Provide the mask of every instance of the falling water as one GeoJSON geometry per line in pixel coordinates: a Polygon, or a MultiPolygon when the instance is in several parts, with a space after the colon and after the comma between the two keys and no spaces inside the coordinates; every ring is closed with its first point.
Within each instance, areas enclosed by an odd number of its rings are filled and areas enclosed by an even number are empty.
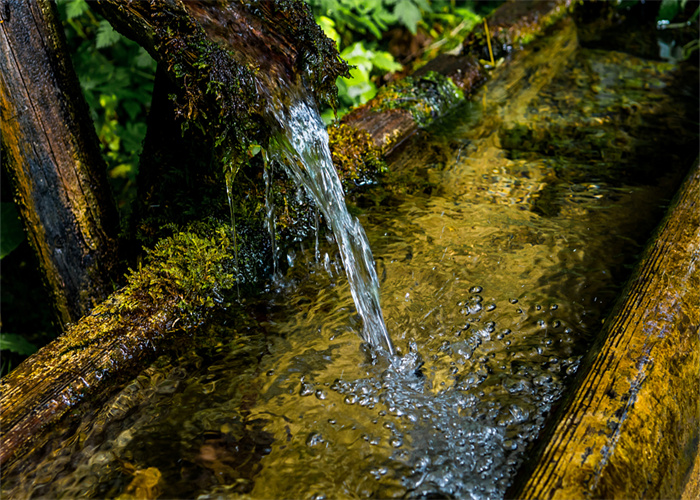
{"type": "Polygon", "coordinates": [[[315,104],[308,96],[294,96],[288,106],[277,101],[270,111],[279,125],[278,130],[271,141],[270,156],[278,160],[298,184],[302,185],[315,202],[335,235],[356,307],[364,323],[362,338],[376,348],[383,348],[393,355],[394,349],[385,325],[380,305],[378,280],[370,247],[364,230],[360,222],[348,213],[342,187],[331,158],[328,134],[315,104]]]}

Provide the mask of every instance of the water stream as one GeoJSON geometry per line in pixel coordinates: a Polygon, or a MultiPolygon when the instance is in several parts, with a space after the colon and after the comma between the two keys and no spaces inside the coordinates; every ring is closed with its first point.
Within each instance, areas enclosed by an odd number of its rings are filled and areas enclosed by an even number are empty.
{"type": "Polygon", "coordinates": [[[274,287],[196,333],[206,340],[193,349],[160,358],[115,396],[54,428],[50,442],[33,460],[4,475],[3,493],[9,497],[121,498],[502,498],[592,342],[644,244],[697,150],[697,134],[683,116],[697,101],[684,101],[685,89],[676,87],[675,66],[610,50],[576,49],[576,31],[569,28],[535,44],[439,126],[416,135],[388,160],[389,174],[382,184],[350,195],[359,217],[349,216],[337,178],[328,160],[325,130],[312,105],[300,98],[276,109],[278,122],[290,124],[277,137],[273,154],[312,195],[335,235],[337,247],[322,238],[295,250],[295,258],[274,287]],[[382,355],[381,350],[393,351],[379,306],[378,285],[382,287],[383,313],[392,336],[394,357],[382,355]]]}
{"type": "Polygon", "coordinates": [[[394,349],[386,328],[380,305],[379,284],[370,247],[364,229],[358,220],[350,215],[345,204],[345,194],[331,158],[328,135],[325,125],[312,98],[292,89],[289,94],[290,104],[286,105],[271,99],[270,110],[279,126],[271,142],[269,155],[284,166],[298,185],[303,186],[322,213],[336,239],[355,304],[363,321],[362,336],[373,347],[385,350],[393,355],[394,349]]]}

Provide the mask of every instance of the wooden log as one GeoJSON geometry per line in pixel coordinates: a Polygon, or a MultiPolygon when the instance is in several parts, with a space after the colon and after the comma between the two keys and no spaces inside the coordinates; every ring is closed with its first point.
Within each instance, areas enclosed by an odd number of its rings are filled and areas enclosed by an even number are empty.
{"type": "Polygon", "coordinates": [[[180,335],[205,321],[211,313],[223,304],[225,294],[235,288],[233,249],[228,226],[204,226],[199,229],[183,232],[162,240],[151,253],[149,263],[131,274],[126,286],[113,294],[77,323],[70,326],[66,333],[27,359],[0,381],[0,465],[3,471],[22,454],[42,445],[41,430],[56,421],[87,397],[97,399],[112,392],[147,365],[159,353],[178,342],[186,342],[191,335],[180,335]]]}
{"type": "MultiPolygon", "coordinates": [[[[700,370],[700,165],[697,161],[639,264],[638,268],[605,326],[601,338],[582,367],[578,384],[571,392],[537,456],[524,468],[511,496],[519,498],[557,499],[574,498],[680,498],[694,466],[698,469],[698,441],[700,437],[700,386],[697,381],[700,370]]],[[[688,483],[690,488],[698,488],[696,480],[688,483]]]]}
{"type": "MultiPolygon", "coordinates": [[[[425,107],[433,110],[428,120],[418,118],[415,113],[396,105],[401,96],[395,90],[396,84],[386,89],[381,89],[376,97],[351,112],[342,119],[343,124],[369,134],[375,146],[386,155],[422,126],[426,125],[438,118],[461,99],[455,99],[451,92],[435,92],[436,85],[426,85],[430,92],[425,95],[412,95],[410,101],[413,109],[425,107]]],[[[493,38],[492,43],[496,59],[509,56],[539,37],[552,25],[564,17],[570,10],[574,2],[570,0],[539,0],[528,2],[510,0],[494,11],[488,21],[493,38]]],[[[436,74],[447,80],[463,93],[461,98],[468,98],[488,79],[490,70],[479,59],[489,59],[488,45],[483,26],[478,26],[464,41],[462,52],[457,55],[441,54],[411,75],[412,83],[420,87],[422,81],[436,74]]]]}
{"type": "Polygon", "coordinates": [[[178,118],[193,121],[228,149],[245,149],[250,141],[265,143],[269,129],[267,121],[270,117],[267,107],[272,96],[284,100],[293,85],[304,85],[319,102],[334,104],[337,97],[336,78],[348,72],[348,65],[341,60],[334,44],[316,24],[308,6],[301,0],[236,1],[226,4],[197,0],[154,0],[150,2],[124,2],[120,0],[99,0],[92,5],[123,34],[143,46],[164,68],[177,89],[175,104],[178,118]]]}
{"type": "Polygon", "coordinates": [[[0,25],[0,134],[2,142],[3,164],[14,179],[16,198],[31,244],[37,254],[62,325],[76,321],[111,292],[116,268],[116,238],[118,227],[116,208],[110,194],[106,174],[106,167],[99,151],[98,142],[77,78],[67,56],[62,26],[58,20],[54,4],[48,0],[17,2],[6,0],[0,6],[3,21],[0,25]]]}
{"type": "MultiPolygon", "coordinates": [[[[253,138],[262,139],[267,127],[261,120],[269,93],[286,92],[285,82],[291,84],[305,81],[318,101],[333,100],[336,77],[348,70],[332,43],[315,23],[308,7],[301,1],[234,2],[222,9],[219,3],[169,0],[146,2],[101,1],[96,5],[111,21],[151,52],[173,82],[178,95],[175,112],[229,148],[239,148],[253,138]]],[[[166,257],[155,268],[145,267],[132,275],[130,283],[69,328],[67,333],[26,360],[0,382],[0,465],[6,465],[41,443],[41,429],[58,420],[83,399],[119,389],[119,385],[163,348],[163,340],[175,341],[178,333],[205,319],[220,306],[221,290],[232,286],[233,257],[228,254],[228,228],[218,228],[218,241],[184,233],[179,246],[167,239],[156,246],[166,257]],[[190,284],[183,287],[183,275],[190,284]]],[[[68,59],[62,45],[40,38],[47,33],[22,23],[48,16],[56,29],[54,6],[46,0],[39,3],[3,4],[3,42],[14,40],[6,32],[22,41],[23,54],[9,51],[10,43],[3,43],[2,80],[3,145],[22,167],[19,152],[31,151],[32,140],[19,134],[25,108],[37,113],[61,108],[59,92],[80,91],[76,78],[72,88],[41,86],[43,73],[53,69],[51,63],[65,69],[68,59]],[[31,43],[38,54],[48,44],[52,58],[43,66],[31,64],[26,85],[35,84],[41,98],[32,102],[32,89],[19,96],[9,95],[5,67],[17,74],[16,81],[23,82],[16,59],[23,57],[32,63],[31,43]]],[[[56,114],[52,123],[37,122],[44,126],[46,149],[52,151],[50,141],[66,127],[68,132],[93,125],[86,119],[76,122],[76,116],[56,114]]],[[[95,242],[98,235],[85,233],[82,240],[100,249],[111,248],[95,242]]],[[[89,191],[91,185],[71,184],[72,177],[58,187],[89,191]]],[[[100,201],[88,198],[79,208],[88,213],[100,201]]],[[[85,259],[70,263],[78,270],[93,270],[85,259]]],[[[46,175],[40,179],[41,196],[53,187],[45,182],[46,175]]],[[[69,155],[79,167],[86,162],[69,155]]],[[[84,290],[93,285],[92,281],[80,284],[84,290]]],[[[89,275],[99,285],[99,276],[89,275]]],[[[76,322],[80,315],[68,317],[76,322]]]]}

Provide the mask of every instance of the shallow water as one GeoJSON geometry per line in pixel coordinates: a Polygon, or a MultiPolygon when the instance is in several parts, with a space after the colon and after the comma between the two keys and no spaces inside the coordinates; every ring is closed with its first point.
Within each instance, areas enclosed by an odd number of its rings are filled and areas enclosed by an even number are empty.
{"type": "Polygon", "coordinates": [[[175,498],[296,498],[421,497],[500,498],[578,366],[683,173],[669,168],[674,162],[683,168],[686,151],[698,150],[683,118],[684,102],[668,94],[673,67],[620,53],[572,48],[576,34],[570,29],[518,56],[521,70],[498,73],[487,87],[435,129],[418,134],[389,160],[389,174],[382,185],[351,196],[355,210],[366,231],[376,260],[385,320],[399,355],[389,360],[365,346],[360,337],[362,329],[335,245],[321,240],[318,262],[313,242],[294,251],[294,265],[263,296],[246,299],[247,320],[233,314],[213,328],[224,341],[172,357],[164,356],[104,406],[57,430],[38,465],[9,473],[3,488],[8,496],[93,497],[129,496],[175,498]],[[558,52],[543,53],[552,44],[558,52]]]}

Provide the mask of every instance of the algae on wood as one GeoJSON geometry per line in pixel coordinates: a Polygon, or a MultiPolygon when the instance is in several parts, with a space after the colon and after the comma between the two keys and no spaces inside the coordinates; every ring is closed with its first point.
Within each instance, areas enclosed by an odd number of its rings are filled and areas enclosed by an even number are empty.
{"type": "Polygon", "coordinates": [[[700,436],[700,387],[697,382],[700,371],[700,188],[700,165],[697,161],[675,202],[659,228],[615,310],[605,325],[601,345],[594,346],[591,357],[581,368],[581,380],[566,402],[565,409],[558,417],[545,445],[519,488],[512,493],[519,498],[640,498],[644,497],[679,498],[698,454],[698,440],[700,436]]]}
{"type": "Polygon", "coordinates": [[[41,445],[41,439],[32,441],[40,435],[40,430],[60,418],[86,397],[96,398],[119,388],[120,384],[144,368],[162,348],[163,342],[168,342],[171,348],[185,332],[206,320],[211,311],[225,304],[236,283],[236,271],[228,226],[201,224],[162,240],[150,253],[147,264],[131,272],[127,285],[100,304],[87,316],[69,328],[65,334],[33,355],[0,381],[0,419],[3,425],[0,440],[0,465],[7,466],[20,450],[41,445]]]}
{"type": "Polygon", "coordinates": [[[112,291],[112,282],[116,277],[116,237],[118,226],[116,209],[110,195],[104,162],[99,151],[98,143],[78,81],[68,58],[62,29],[53,2],[43,0],[34,2],[3,2],[3,21],[0,27],[0,132],[2,139],[3,165],[14,178],[16,197],[30,242],[36,253],[53,297],[61,325],[76,321],[112,291]]]}

